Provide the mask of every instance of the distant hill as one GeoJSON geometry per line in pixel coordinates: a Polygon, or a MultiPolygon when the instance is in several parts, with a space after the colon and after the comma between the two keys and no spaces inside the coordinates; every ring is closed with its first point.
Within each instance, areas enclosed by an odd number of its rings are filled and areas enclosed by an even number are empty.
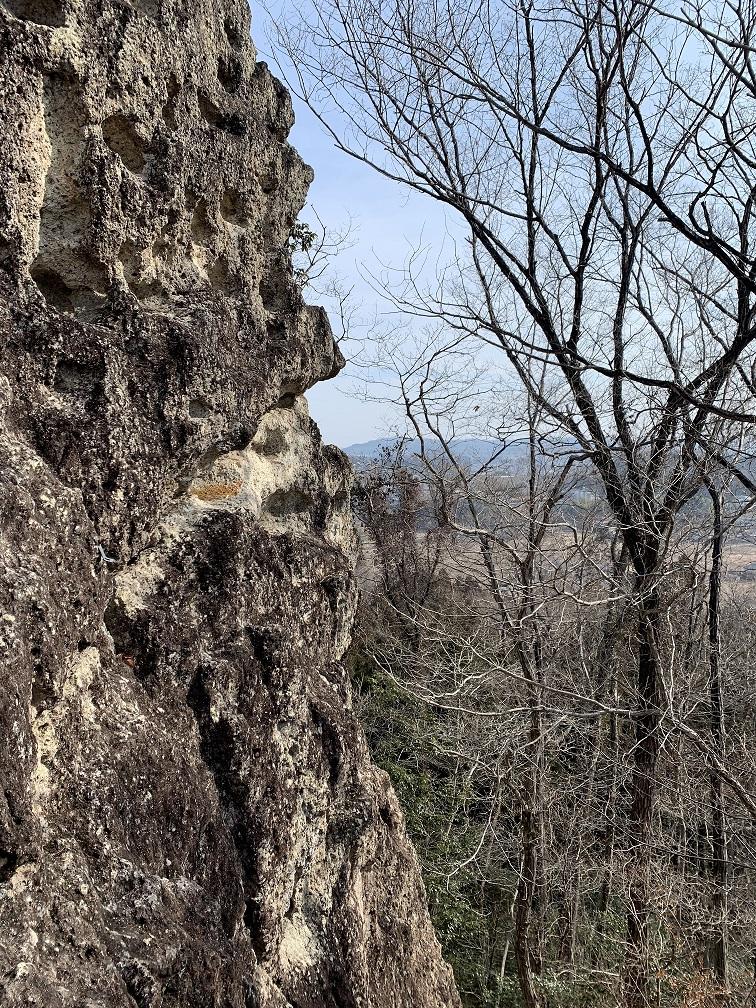
{"type": "MultiPolygon", "coordinates": [[[[501,452],[501,442],[487,439],[470,437],[457,439],[453,443],[454,454],[459,461],[472,466],[480,466],[493,460],[496,468],[521,468],[526,461],[528,453],[528,446],[524,439],[515,440],[507,446],[506,451],[501,452]]],[[[358,468],[378,459],[384,451],[394,452],[402,439],[395,437],[386,437],[347,446],[344,450],[358,468]]],[[[419,438],[404,440],[404,460],[409,465],[420,455],[421,449],[419,438]]],[[[429,437],[425,443],[427,455],[432,459],[446,457],[440,441],[429,437]]],[[[561,453],[566,453],[577,448],[575,442],[562,442],[561,453]]],[[[557,447],[553,442],[550,451],[555,451],[557,447]]]]}
{"type": "MultiPolygon", "coordinates": [[[[453,444],[455,456],[459,461],[469,466],[481,466],[489,462],[501,449],[501,443],[481,437],[460,437],[453,444]]],[[[358,468],[369,462],[375,462],[385,451],[394,452],[402,441],[401,437],[378,437],[374,439],[343,449],[358,468]]],[[[521,463],[527,451],[525,444],[518,442],[509,447],[506,452],[497,458],[496,465],[509,466],[521,463]]],[[[417,437],[403,439],[405,464],[409,465],[420,456],[420,443],[417,437]]],[[[425,441],[425,452],[429,459],[445,459],[446,454],[439,441],[429,436],[425,441]]]]}
{"type": "MultiPolygon", "coordinates": [[[[479,465],[490,460],[501,447],[498,442],[475,438],[464,438],[455,441],[453,445],[455,456],[459,461],[473,465],[479,465]]],[[[386,437],[351,445],[344,449],[347,455],[357,464],[377,460],[386,449],[391,452],[395,451],[402,439],[395,437],[386,437]]],[[[404,440],[404,459],[409,463],[421,453],[421,447],[419,438],[404,440]]],[[[430,458],[442,458],[445,454],[440,442],[433,439],[427,439],[425,444],[427,453],[430,458]]],[[[518,443],[507,450],[505,458],[509,462],[521,459],[526,448],[518,443]]]]}

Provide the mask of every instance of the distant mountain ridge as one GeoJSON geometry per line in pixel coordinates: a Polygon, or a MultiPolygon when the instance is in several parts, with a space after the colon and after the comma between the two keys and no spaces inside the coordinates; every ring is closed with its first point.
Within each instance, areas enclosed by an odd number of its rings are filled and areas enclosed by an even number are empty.
{"type": "MultiPolygon", "coordinates": [[[[511,440],[506,446],[499,440],[471,437],[461,437],[452,441],[452,449],[457,460],[468,465],[481,466],[492,461],[496,468],[505,468],[511,465],[521,467],[527,459],[529,450],[527,439],[523,436],[511,440]]],[[[417,438],[403,438],[389,436],[350,445],[343,450],[358,467],[379,458],[384,451],[394,452],[401,442],[404,446],[404,459],[409,464],[421,455],[421,441],[417,438]]],[[[445,457],[445,451],[440,440],[435,438],[426,438],[425,443],[426,455],[432,459],[445,457]]],[[[548,454],[564,454],[579,449],[575,441],[564,441],[560,443],[549,441],[548,454]]]]}
{"type": "MultiPolygon", "coordinates": [[[[418,438],[406,439],[395,437],[384,437],[360,443],[352,444],[343,450],[355,463],[377,460],[384,451],[394,452],[401,442],[404,446],[404,456],[408,462],[421,454],[421,443],[418,438]]],[[[501,447],[500,442],[479,438],[461,438],[453,442],[454,455],[458,460],[470,464],[482,464],[492,458],[501,447]]],[[[440,440],[430,438],[425,441],[426,454],[432,457],[441,458],[445,453],[440,440]]],[[[508,448],[506,454],[507,459],[520,458],[526,449],[524,445],[517,443],[508,448]]]]}

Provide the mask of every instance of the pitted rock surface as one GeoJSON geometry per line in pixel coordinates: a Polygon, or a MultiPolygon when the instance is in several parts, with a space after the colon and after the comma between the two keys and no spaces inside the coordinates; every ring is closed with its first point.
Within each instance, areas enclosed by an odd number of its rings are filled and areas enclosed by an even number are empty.
{"type": "Polygon", "coordinates": [[[441,1008],[459,1003],[431,927],[417,864],[386,777],[373,767],[355,716],[344,666],[354,605],[348,464],[338,450],[323,446],[302,394],[342,365],[323,310],[305,306],[292,276],[288,238],[313,176],[286,141],[293,120],[289,95],[255,57],[246,5],[225,0],[0,0],[0,630],[0,1004],[9,1008],[210,1008],[441,1008]]]}

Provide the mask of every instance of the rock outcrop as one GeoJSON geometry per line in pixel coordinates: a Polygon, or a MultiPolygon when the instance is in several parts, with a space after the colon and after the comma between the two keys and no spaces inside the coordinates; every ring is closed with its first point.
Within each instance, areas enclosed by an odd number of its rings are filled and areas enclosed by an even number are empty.
{"type": "Polygon", "coordinates": [[[336,372],[341,362],[323,311],[304,306],[291,272],[289,237],[312,176],[286,140],[293,120],[289,96],[254,55],[246,5],[229,0],[0,0],[0,632],[0,1004],[9,1008],[211,1008],[442,1008],[459,1004],[429,922],[417,865],[386,777],[373,767],[355,716],[343,666],[353,609],[348,466],[340,452],[323,445],[302,398],[305,389],[336,372]]]}

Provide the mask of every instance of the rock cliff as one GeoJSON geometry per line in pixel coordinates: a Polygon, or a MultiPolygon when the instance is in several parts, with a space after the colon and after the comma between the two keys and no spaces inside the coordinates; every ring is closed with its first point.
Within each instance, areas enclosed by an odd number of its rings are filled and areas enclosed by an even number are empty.
{"type": "Polygon", "coordinates": [[[287,244],[312,175],[286,140],[293,121],[289,96],[254,54],[246,5],[237,0],[1,0],[0,5],[0,627],[0,1004],[9,1008],[190,1008],[445,1008],[459,1003],[431,929],[417,865],[386,777],[373,767],[353,711],[343,659],[354,605],[348,467],[341,452],[323,445],[302,398],[306,388],[338,371],[341,361],[322,310],[306,307],[293,280],[287,244]]]}

